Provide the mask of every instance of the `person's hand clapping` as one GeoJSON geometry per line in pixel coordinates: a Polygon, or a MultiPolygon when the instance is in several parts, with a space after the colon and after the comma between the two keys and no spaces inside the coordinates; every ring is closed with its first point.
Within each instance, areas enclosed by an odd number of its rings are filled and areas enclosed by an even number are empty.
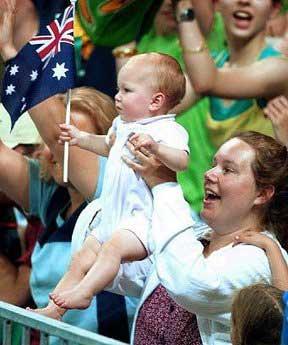
{"type": "Polygon", "coordinates": [[[271,120],[276,138],[279,142],[288,147],[288,99],[284,96],[279,96],[270,101],[267,106],[264,110],[265,115],[271,120]]]}
{"type": "Polygon", "coordinates": [[[15,19],[16,5],[16,0],[0,0],[0,53],[4,61],[6,61],[16,56],[17,55],[17,51],[14,45],[13,40],[13,32],[15,19]]]}

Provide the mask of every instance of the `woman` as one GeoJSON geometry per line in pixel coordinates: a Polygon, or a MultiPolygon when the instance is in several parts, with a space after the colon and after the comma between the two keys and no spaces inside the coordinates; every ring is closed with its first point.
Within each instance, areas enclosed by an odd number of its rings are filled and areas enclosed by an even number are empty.
{"type": "Polygon", "coordinates": [[[215,56],[215,64],[208,52],[204,38],[193,15],[192,3],[195,4],[198,0],[181,0],[177,2],[176,15],[178,22],[179,34],[187,72],[194,89],[190,94],[192,102],[204,95],[210,95],[210,112],[206,123],[212,143],[217,148],[232,135],[239,131],[254,130],[269,135],[273,135],[270,121],[263,117],[263,108],[265,101],[279,95],[288,93],[287,83],[288,61],[280,57],[280,53],[268,45],[265,40],[265,31],[268,20],[279,11],[280,0],[272,0],[257,1],[251,0],[218,0],[218,7],[224,21],[228,46],[227,50],[215,56]]]}
{"type": "MultiPolygon", "coordinates": [[[[189,208],[183,198],[181,190],[176,186],[169,195],[161,187],[161,183],[174,180],[161,175],[149,176],[149,169],[127,159],[127,163],[146,178],[147,183],[151,186],[154,199],[154,214],[152,231],[150,235],[151,245],[155,247],[154,267],[146,281],[135,321],[132,342],[136,344],[225,344],[231,344],[230,333],[231,299],[236,290],[258,282],[271,283],[271,274],[268,261],[264,251],[255,246],[242,244],[233,247],[235,237],[247,229],[254,229],[274,238],[285,238],[287,219],[287,204],[288,178],[287,167],[288,161],[286,147],[279,144],[272,138],[255,132],[248,132],[240,134],[224,143],[215,155],[213,168],[205,173],[205,193],[204,204],[201,216],[208,226],[198,226],[191,220],[189,208]]],[[[125,277],[120,277],[114,288],[129,294],[135,292],[129,279],[129,272],[125,277]]],[[[136,157],[146,165],[151,159],[137,151],[136,157]]],[[[140,277],[135,270],[130,277],[133,283],[140,277]]],[[[286,260],[288,255],[282,250],[286,260]]],[[[287,242],[281,244],[287,246],[287,242]]]]}

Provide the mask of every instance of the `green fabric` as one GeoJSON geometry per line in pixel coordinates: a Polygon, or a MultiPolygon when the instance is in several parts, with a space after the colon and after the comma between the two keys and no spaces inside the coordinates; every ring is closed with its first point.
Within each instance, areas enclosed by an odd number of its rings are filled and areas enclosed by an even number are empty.
{"type": "MultiPolygon", "coordinates": [[[[232,101],[229,104],[229,106],[225,105],[225,103],[222,98],[211,96],[210,97],[211,115],[214,120],[221,121],[231,118],[236,117],[245,112],[249,110],[255,104],[255,99],[244,99],[232,101]]],[[[273,46],[267,45],[261,52],[257,60],[260,60],[271,57],[277,57],[282,56],[282,53],[275,49],[273,46]]],[[[222,68],[229,59],[229,54],[227,50],[224,50],[215,57],[215,62],[218,68],[222,68]]],[[[264,108],[267,102],[263,99],[258,99],[257,102],[260,107],[264,108]]]]}
{"type": "Polygon", "coordinates": [[[79,0],[77,3],[77,10],[82,27],[96,45],[105,46],[116,46],[127,43],[135,39],[141,32],[146,31],[148,27],[150,28],[154,18],[154,16],[161,4],[163,0],[104,0],[79,0]],[[114,5],[115,9],[111,9],[114,5]]]}
{"type": "Polygon", "coordinates": [[[282,12],[287,12],[288,10],[288,0],[282,0],[282,12]]]}
{"type": "MultiPolygon", "coordinates": [[[[187,170],[177,174],[177,178],[183,190],[185,198],[193,209],[197,212],[201,210],[204,192],[203,181],[204,172],[208,170],[211,165],[211,161],[215,150],[208,138],[208,134],[206,128],[206,115],[208,112],[209,103],[207,98],[204,98],[195,105],[186,111],[180,114],[176,118],[177,122],[183,126],[187,131],[189,135],[190,160],[187,170]]],[[[143,36],[138,44],[137,48],[140,53],[150,52],[154,51],[168,54],[175,57],[184,70],[184,64],[178,39],[176,35],[162,36],[156,36],[155,29],[151,29],[147,34],[143,36]]],[[[224,38],[225,37],[223,23],[220,15],[216,14],[213,29],[208,39],[209,48],[217,52],[222,51],[225,45],[224,38]]]]}
{"type": "MultiPolygon", "coordinates": [[[[211,96],[209,113],[207,115],[206,127],[211,141],[216,149],[220,146],[233,135],[238,132],[242,132],[250,130],[262,133],[269,136],[274,136],[274,134],[271,122],[264,116],[263,109],[268,102],[264,99],[259,98],[226,100],[219,97],[211,96]]],[[[281,53],[268,45],[259,53],[258,60],[265,59],[271,57],[277,57],[281,58],[281,53]]],[[[227,51],[223,51],[216,57],[215,62],[218,68],[222,68],[227,61],[229,61],[229,54],[227,51]]]]}

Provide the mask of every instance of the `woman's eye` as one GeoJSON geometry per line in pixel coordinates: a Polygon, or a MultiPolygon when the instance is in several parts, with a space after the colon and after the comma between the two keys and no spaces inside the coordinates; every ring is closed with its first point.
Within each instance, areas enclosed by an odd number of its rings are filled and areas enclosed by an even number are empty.
{"type": "Polygon", "coordinates": [[[126,88],[124,88],[125,93],[126,92],[130,92],[130,89],[126,88]]]}
{"type": "Polygon", "coordinates": [[[224,174],[225,173],[233,173],[234,172],[233,169],[225,167],[223,169],[224,174]]]}

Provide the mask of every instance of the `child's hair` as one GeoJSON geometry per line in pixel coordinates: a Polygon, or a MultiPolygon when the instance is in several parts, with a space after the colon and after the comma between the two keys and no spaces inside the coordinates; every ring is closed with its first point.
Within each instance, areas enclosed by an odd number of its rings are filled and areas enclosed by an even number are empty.
{"type": "Polygon", "coordinates": [[[282,327],[284,306],[282,300],[282,296],[283,292],[277,288],[270,285],[262,284],[255,284],[242,289],[235,295],[232,307],[232,321],[233,323],[231,336],[233,345],[273,345],[280,344],[282,327]]]}
{"type": "Polygon", "coordinates": [[[153,52],[153,53],[138,54],[138,55],[132,57],[129,61],[133,62],[139,60],[143,60],[147,68],[147,72],[144,77],[146,80],[148,77],[151,82],[151,86],[155,89],[156,92],[162,92],[166,96],[167,102],[166,100],[167,111],[171,109],[179,103],[180,103],[185,94],[186,90],[186,80],[180,65],[179,64],[176,59],[171,56],[166,54],[158,53],[153,52]]]}

